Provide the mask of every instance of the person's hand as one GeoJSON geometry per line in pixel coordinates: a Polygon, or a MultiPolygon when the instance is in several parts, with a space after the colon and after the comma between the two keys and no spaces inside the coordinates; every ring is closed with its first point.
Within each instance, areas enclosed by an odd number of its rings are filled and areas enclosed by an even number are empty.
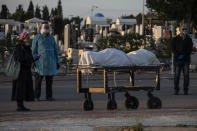
{"type": "Polygon", "coordinates": [[[178,56],[179,61],[180,60],[184,58],[184,55],[182,54],[178,56]]]}
{"type": "Polygon", "coordinates": [[[57,69],[61,68],[60,67],[59,63],[57,63],[57,69]]]}

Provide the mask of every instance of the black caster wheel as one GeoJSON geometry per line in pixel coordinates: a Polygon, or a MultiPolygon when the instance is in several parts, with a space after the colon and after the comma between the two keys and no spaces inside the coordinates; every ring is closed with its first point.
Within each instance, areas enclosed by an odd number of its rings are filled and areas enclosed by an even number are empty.
{"type": "Polygon", "coordinates": [[[151,109],[161,109],[162,105],[162,103],[160,99],[156,97],[153,97],[149,98],[149,99],[147,103],[148,108],[151,109]]]}
{"type": "Polygon", "coordinates": [[[133,96],[130,96],[126,98],[125,103],[125,107],[128,109],[137,109],[139,105],[139,102],[137,98],[133,96]]]}
{"type": "Polygon", "coordinates": [[[115,100],[108,100],[107,107],[108,110],[113,110],[117,109],[117,104],[115,100]]]}
{"type": "Polygon", "coordinates": [[[92,100],[90,100],[86,99],[85,101],[84,99],[83,106],[83,110],[86,111],[90,111],[94,109],[94,106],[92,100]]]}

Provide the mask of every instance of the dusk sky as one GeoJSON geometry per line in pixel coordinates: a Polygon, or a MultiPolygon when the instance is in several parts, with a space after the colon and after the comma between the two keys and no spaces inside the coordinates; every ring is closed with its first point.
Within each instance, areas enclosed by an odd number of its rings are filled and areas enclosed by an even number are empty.
{"type": "MultiPolygon", "coordinates": [[[[116,18],[123,15],[128,15],[133,14],[135,15],[141,12],[142,12],[142,6],[143,0],[60,0],[62,1],[63,13],[64,17],[79,16],[84,18],[90,15],[91,13],[91,9],[92,5],[99,7],[94,9],[94,13],[98,12],[102,13],[107,17],[112,18],[116,18]]],[[[0,5],[5,4],[6,4],[8,8],[11,13],[15,12],[16,8],[18,4],[22,4],[24,9],[27,10],[28,5],[30,0],[0,0],[0,5]]],[[[35,8],[37,4],[41,7],[46,4],[49,8],[49,10],[50,12],[52,7],[53,8],[57,7],[57,4],[58,0],[32,0],[35,8]]],[[[145,8],[145,11],[147,11],[147,8],[145,8]]]]}

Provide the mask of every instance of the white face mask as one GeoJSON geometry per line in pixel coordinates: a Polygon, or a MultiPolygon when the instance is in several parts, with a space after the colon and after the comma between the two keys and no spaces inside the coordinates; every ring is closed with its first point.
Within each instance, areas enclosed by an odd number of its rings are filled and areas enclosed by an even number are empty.
{"type": "Polygon", "coordinates": [[[49,26],[48,24],[43,24],[41,28],[41,34],[46,36],[47,35],[50,33],[49,26]]]}
{"type": "Polygon", "coordinates": [[[44,35],[48,35],[49,34],[49,30],[43,29],[41,29],[41,34],[44,35]]]}
{"type": "Polygon", "coordinates": [[[183,34],[186,35],[187,34],[187,30],[182,31],[183,34]]]}

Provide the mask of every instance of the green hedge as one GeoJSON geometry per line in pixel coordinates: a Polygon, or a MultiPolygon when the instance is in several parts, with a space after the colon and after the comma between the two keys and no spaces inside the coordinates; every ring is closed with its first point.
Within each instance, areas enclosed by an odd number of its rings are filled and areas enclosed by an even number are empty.
{"type": "Polygon", "coordinates": [[[138,34],[129,34],[124,36],[118,35],[114,36],[110,36],[103,38],[99,39],[96,44],[97,48],[99,51],[107,48],[115,48],[123,51],[127,53],[131,51],[137,50],[138,49],[142,47],[146,48],[150,48],[155,49],[155,46],[154,41],[151,37],[147,36],[143,36],[138,34]]]}

